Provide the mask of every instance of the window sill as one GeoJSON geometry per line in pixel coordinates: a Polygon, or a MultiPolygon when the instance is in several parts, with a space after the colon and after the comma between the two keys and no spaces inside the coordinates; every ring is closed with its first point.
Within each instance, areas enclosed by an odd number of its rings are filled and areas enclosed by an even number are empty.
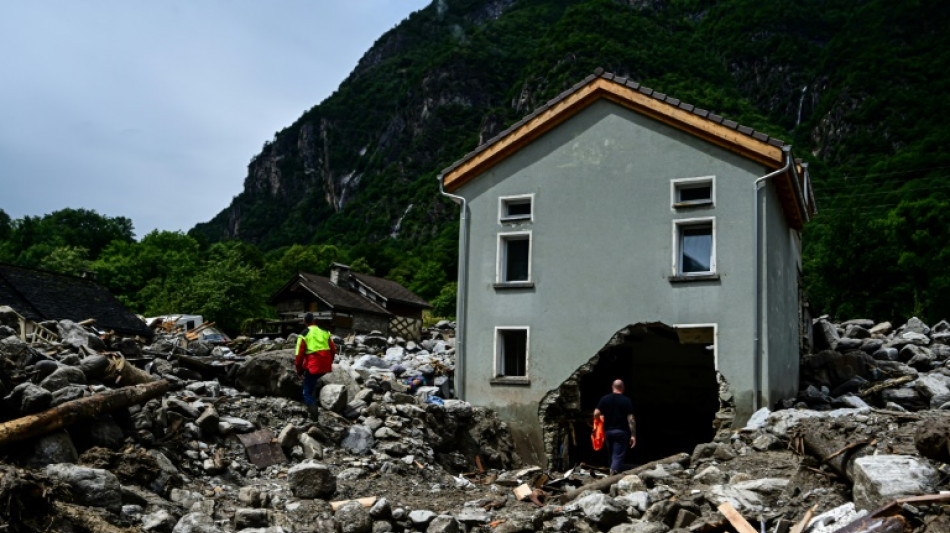
{"type": "Polygon", "coordinates": [[[526,377],[510,377],[500,376],[494,378],[490,380],[490,385],[517,386],[530,386],[530,378],[526,377]]]}
{"type": "Polygon", "coordinates": [[[512,216],[500,217],[499,222],[503,224],[507,223],[532,222],[532,215],[521,215],[519,216],[512,216]]]}
{"type": "Polygon", "coordinates": [[[675,275],[668,278],[671,283],[700,282],[703,281],[719,281],[721,276],[717,273],[710,274],[686,275],[675,275]]]}
{"type": "Polygon", "coordinates": [[[714,205],[713,200],[702,200],[704,201],[682,202],[677,202],[672,204],[672,207],[676,209],[684,209],[706,207],[713,207],[714,205]]]}
{"type": "Polygon", "coordinates": [[[529,289],[534,288],[534,282],[528,281],[519,281],[515,282],[497,282],[493,284],[493,288],[502,290],[509,289],[529,289]]]}

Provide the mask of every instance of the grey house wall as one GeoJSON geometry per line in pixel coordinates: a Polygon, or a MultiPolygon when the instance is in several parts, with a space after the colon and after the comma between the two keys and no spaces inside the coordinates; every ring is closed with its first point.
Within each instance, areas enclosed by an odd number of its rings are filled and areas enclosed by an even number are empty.
{"type": "MultiPolygon", "coordinates": [[[[713,324],[717,325],[716,366],[733,388],[740,421],[751,415],[753,382],[753,187],[754,180],[768,171],[758,164],[608,101],[597,102],[455,191],[468,200],[470,224],[467,279],[463,281],[467,309],[464,315],[461,377],[464,400],[493,407],[510,423],[515,435],[537,445],[528,455],[541,456],[538,401],[602,348],[612,335],[628,324],[658,321],[671,325],[713,324]],[[673,282],[674,220],[715,216],[716,281],[673,282]],[[529,327],[528,385],[492,384],[496,327],[521,326],[529,327]],[[531,231],[531,289],[500,289],[495,287],[499,232],[531,231]],[[678,178],[715,176],[715,206],[676,212],[671,206],[671,180],[678,178]],[[499,197],[533,194],[533,220],[508,225],[499,222],[499,197]]],[[[768,221],[768,251],[763,268],[769,273],[767,322],[790,330],[790,335],[770,330],[766,343],[773,363],[762,365],[768,399],[789,389],[788,363],[798,356],[795,301],[798,293],[790,290],[789,237],[774,192],[763,193],[768,221]]]]}

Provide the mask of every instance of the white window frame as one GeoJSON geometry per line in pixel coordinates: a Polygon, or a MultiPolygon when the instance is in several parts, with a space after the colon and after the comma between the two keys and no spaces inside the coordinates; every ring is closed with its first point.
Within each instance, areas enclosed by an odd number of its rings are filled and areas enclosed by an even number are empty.
{"type": "Polygon", "coordinates": [[[532,283],[532,233],[529,229],[525,231],[509,232],[498,233],[496,260],[496,285],[532,283]],[[507,241],[514,240],[528,240],[528,271],[526,280],[511,280],[505,279],[507,275],[507,241]]]}
{"type": "Polygon", "coordinates": [[[685,329],[712,329],[713,337],[712,349],[713,355],[714,369],[718,372],[720,371],[720,367],[718,353],[719,344],[718,327],[718,323],[687,323],[685,324],[674,324],[673,326],[674,330],[685,329]]]}
{"type": "Polygon", "coordinates": [[[674,277],[692,277],[716,275],[718,273],[717,266],[717,248],[716,225],[715,217],[699,217],[701,218],[678,219],[673,221],[672,236],[672,264],[674,277]],[[682,255],[681,244],[681,229],[693,226],[705,226],[710,225],[711,233],[710,270],[701,272],[682,272],[682,267],[680,259],[682,255]]]}
{"type": "Polygon", "coordinates": [[[694,207],[715,207],[716,197],[715,175],[709,176],[671,179],[671,205],[673,210],[694,207]],[[679,190],[701,186],[707,184],[710,186],[710,196],[709,200],[705,200],[687,201],[683,202],[678,200],[679,190]]]}
{"type": "Polygon", "coordinates": [[[535,209],[534,196],[536,196],[532,193],[528,194],[505,196],[499,197],[499,206],[498,217],[499,223],[526,222],[533,222],[535,209]],[[507,215],[507,207],[512,204],[520,204],[523,203],[528,203],[531,207],[529,215],[507,215]]]}
{"type": "Polygon", "coordinates": [[[525,325],[516,325],[514,326],[495,326],[494,331],[493,354],[494,354],[492,375],[494,382],[507,382],[524,384],[530,381],[530,327],[525,325]],[[524,362],[525,370],[524,375],[514,376],[508,376],[502,374],[504,367],[504,358],[502,337],[504,332],[509,331],[520,331],[525,331],[525,353],[524,362]]]}

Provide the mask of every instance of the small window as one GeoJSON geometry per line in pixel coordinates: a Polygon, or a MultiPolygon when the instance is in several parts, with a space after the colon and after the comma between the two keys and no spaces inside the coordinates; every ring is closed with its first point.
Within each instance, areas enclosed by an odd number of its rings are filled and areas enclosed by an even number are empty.
{"type": "Polygon", "coordinates": [[[693,276],[714,274],[716,270],[715,259],[714,224],[713,219],[704,219],[700,220],[675,221],[675,247],[674,264],[675,274],[679,276],[693,276]]]}
{"type": "Polygon", "coordinates": [[[496,351],[495,378],[528,378],[528,327],[510,327],[508,328],[496,328],[496,337],[495,341],[496,351]]]}
{"type": "Polygon", "coordinates": [[[527,221],[532,220],[532,213],[533,195],[523,195],[525,196],[504,197],[500,198],[500,211],[499,220],[502,222],[527,221]]]}
{"type": "Polygon", "coordinates": [[[501,283],[526,282],[530,281],[530,233],[499,234],[499,240],[497,281],[501,283]]]}
{"type": "Polygon", "coordinates": [[[672,204],[674,208],[682,208],[700,206],[709,206],[714,204],[714,177],[708,176],[709,177],[679,179],[671,181],[672,195],[672,204]]]}

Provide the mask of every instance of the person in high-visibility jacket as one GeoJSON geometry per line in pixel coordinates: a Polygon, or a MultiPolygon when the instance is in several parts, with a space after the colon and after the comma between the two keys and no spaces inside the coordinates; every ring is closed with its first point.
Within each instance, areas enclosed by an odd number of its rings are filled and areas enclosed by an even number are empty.
{"type": "Polygon", "coordinates": [[[303,398],[312,419],[317,421],[319,409],[319,393],[322,386],[321,376],[332,371],[332,365],[336,351],[336,347],[332,340],[330,333],[317,326],[315,316],[311,313],[306,313],[304,320],[308,331],[298,337],[295,354],[295,368],[298,376],[303,378],[303,398]]]}

